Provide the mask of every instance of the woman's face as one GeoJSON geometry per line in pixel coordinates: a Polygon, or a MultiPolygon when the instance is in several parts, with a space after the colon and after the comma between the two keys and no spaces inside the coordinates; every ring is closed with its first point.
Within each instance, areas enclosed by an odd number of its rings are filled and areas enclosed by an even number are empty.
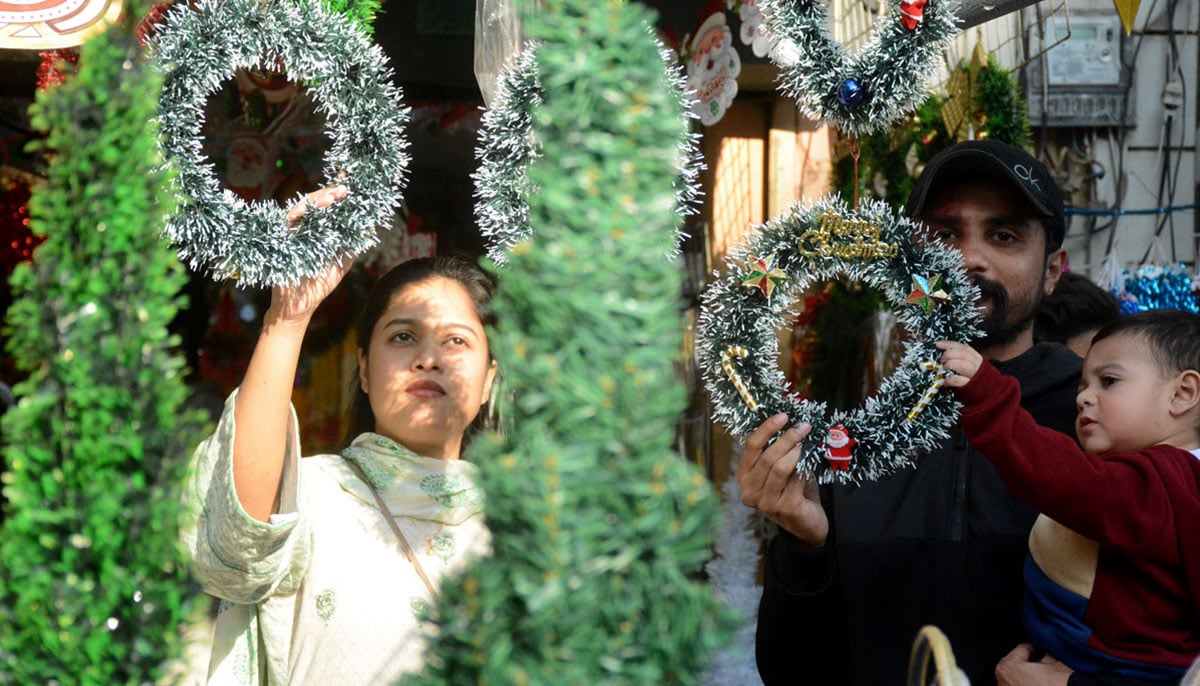
{"type": "Polygon", "coordinates": [[[453,279],[437,276],[410,284],[393,294],[387,308],[376,322],[371,335],[369,355],[358,349],[360,382],[376,419],[375,432],[393,439],[421,455],[443,459],[456,459],[460,456],[463,434],[489,397],[496,364],[490,360],[485,329],[465,288],[453,279]]]}

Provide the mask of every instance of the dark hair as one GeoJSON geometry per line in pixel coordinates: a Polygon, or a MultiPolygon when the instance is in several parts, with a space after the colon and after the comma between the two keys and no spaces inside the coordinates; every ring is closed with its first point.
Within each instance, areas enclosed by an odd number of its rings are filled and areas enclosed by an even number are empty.
{"type": "Polygon", "coordinates": [[[1136,335],[1143,339],[1151,350],[1157,364],[1169,376],[1188,370],[1200,371],[1200,314],[1182,311],[1161,309],[1142,312],[1122,316],[1101,328],[1093,339],[1094,343],[1106,338],[1122,334],[1136,335]]]}
{"type": "Polygon", "coordinates": [[[1057,342],[1065,345],[1071,338],[1106,325],[1120,316],[1120,307],[1116,297],[1082,275],[1074,272],[1065,272],[1061,276],[1053,292],[1041,300],[1036,312],[1033,332],[1035,342],[1057,342]]]}
{"type": "MultiPolygon", "coordinates": [[[[446,254],[428,258],[419,258],[402,262],[383,275],[369,293],[356,327],[356,343],[365,356],[369,356],[371,337],[375,326],[386,310],[394,294],[413,284],[440,277],[456,281],[465,289],[474,304],[476,313],[485,326],[495,325],[495,315],[491,308],[491,300],[496,284],[492,277],[482,270],[473,259],[461,254],[446,254]]],[[[358,434],[375,430],[375,417],[371,409],[368,395],[362,390],[357,369],[353,379],[353,398],[351,404],[351,422],[343,444],[348,446],[358,434]]],[[[489,412],[481,411],[465,434],[468,438],[488,426],[489,412]]]]}

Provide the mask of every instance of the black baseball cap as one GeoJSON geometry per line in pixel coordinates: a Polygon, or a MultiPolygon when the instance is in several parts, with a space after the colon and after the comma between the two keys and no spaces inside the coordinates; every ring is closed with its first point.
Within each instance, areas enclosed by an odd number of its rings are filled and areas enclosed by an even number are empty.
{"type": "Polygon", "coordinates": [[[909,197],[905,210],[908,216],[915,217],[920,214],[934,184],[945,179],[961,179],[973,176],[984,175],[1008,181],[1021,191],[1045,221],[1047,249],[1052,251],[1061,247],[1065,234],[1064,201],[1057,184],[1043,164],[1024,150],[998,141],[984,139],[958,143],[938,153],[926,164],[909,197]]]}

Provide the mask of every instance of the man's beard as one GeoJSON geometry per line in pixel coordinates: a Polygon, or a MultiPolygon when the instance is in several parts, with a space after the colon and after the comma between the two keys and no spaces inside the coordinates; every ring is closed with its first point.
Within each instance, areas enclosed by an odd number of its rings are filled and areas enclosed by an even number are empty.
{"type": "Polygon", "coordinates": [[[971,278],[980,291],[980,300],[990,300],[990,309],[985,312],[980,327],[982,335],[974,344],[976,348],[985,350],[992,347],[1011,343],[1032,326],[1038,304],[1037,298],[1031,303],[1013,303],[1006,289],[1001,284],[973,274],[971,278]]]}

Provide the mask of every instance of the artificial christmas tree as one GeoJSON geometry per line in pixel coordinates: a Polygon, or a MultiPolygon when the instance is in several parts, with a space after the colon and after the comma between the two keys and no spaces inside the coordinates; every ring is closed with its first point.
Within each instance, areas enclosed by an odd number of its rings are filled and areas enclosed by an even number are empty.
{"type": "Polygon", "coordinates": [[[136,28],[148,5],[128,7],[124,20],[82,46],[77,73],[39,95],[32,109],[34,126],[48,133],[41,146],[49,158],[48,183],[34,191],[30,203],[30,229],[47,238],[30,263],[18,265],[11,278],[15,301],[7,316],[7,349],[29,377],[15,388],[21,403],[3,416],[5,517],[0,542],[0,673],[1,683],[139,684],[156,681],[180,648],[180,626],[191,617],[192,590],[176,531],[180,489],[188,455],[199,440],[200,419],[183,410],[187,396],[182,358],[172,350],[177,341],[168,332],[186,276],[171,249],[159,238],[172,193],[158,153],[154,112],[161,80],[142,60],[136,28]]]}
{"type": "Polygon", "coordinates": [[[539,191],[528,199],[533,236],[511,248],[494,305],[500,322],[490,340],[514,399],[506,408],[508,435],[482,437],[468,456],[480,466],[494,553],[442,587],[428,669],[414,684],[508,684],[697,683],[716,648],[725,641],[735,616],[699,577],[717,527],[718,506],[714,491],[700,472],[673,452],[674,425],[687,400],[675,367],[682,349],[681,267],[663,257],[672,250],[676,223],[673,182],[680,165],[678,141],[687,122],[678,98],[672,96],[647,9],[636,3],[555,0],[527,17],[530,37],[538,41],[537,68],[545,99],[533,109],[533,130],[543,150],[527,174],[539,191]]]}

